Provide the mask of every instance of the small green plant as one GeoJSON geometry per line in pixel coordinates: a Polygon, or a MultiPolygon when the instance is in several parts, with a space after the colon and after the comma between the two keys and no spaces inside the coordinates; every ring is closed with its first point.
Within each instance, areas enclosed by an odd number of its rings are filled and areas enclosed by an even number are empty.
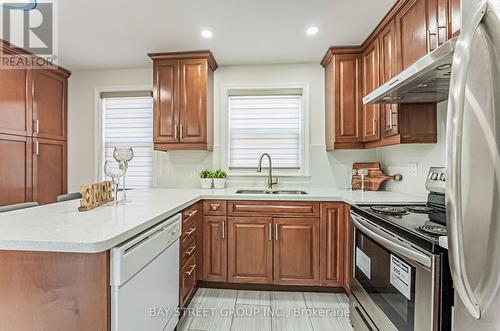
{"type": "Polygon", "coordinates": [[[215,170],[212,174],[213,176],[213,178],[219,179],[223,179],[227,178],[227,174],[224,170],[220,169],[215,170]]]}
{"type": "Polygon", "coordinates": [[[213,172],[207,169],[204,170],[200,172],[202,173],[199,174],[201,179],[207,179],[214,178],[213,173],[213,172]]]}

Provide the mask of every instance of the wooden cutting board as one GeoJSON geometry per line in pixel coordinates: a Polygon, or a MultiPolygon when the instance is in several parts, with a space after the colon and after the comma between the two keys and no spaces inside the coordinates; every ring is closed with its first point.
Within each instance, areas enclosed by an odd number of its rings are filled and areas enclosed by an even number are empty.
{"type": "MultiPolygon", "coordinates": [[[[379,162],[360,162],[354,163],[352,169],[358,170],[361,169],[368,169],[368,174],[365,178],[365,190],[376,191],[380,190],[382,183],[389,179],[393,179],[397,181],[401,181],[403,177],[399,174],[393,175],[394,176],[385,175],[381,169],[381,166],[379,162]]],[[[361,189],[361,175],[353,175],[352,178],[352,189],[361,189]]]]}

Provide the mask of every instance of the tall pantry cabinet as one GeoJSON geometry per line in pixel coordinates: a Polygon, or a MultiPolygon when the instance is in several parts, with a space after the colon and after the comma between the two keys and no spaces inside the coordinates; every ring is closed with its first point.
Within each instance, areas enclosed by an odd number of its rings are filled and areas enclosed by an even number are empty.
{"type": "MultiPolygon", "coordinates": [[[[58,195],[67,193],[67,80],[71,73],[60,67],[50,69],[24,68],[8,69],[0,68],[0,137],[0,206],[31,201],[35,201],[41,204],[55,202],[58,195]]],[[[21,57],[28,55],[2,41],[0,45],[2,54],[16,55],[21,57]]]]}

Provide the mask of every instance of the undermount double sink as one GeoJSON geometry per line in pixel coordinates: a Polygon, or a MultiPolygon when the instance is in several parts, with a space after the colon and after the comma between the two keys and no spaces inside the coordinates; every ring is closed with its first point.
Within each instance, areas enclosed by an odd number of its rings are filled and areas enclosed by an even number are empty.
{"type": "Polygon", "coordinates": [[[308,194],[307,192],[299,190],[261,190],[245,189],[241,189],[236,191],[236,194],[266,194],[287,195],[304,195],[308,194]]]}

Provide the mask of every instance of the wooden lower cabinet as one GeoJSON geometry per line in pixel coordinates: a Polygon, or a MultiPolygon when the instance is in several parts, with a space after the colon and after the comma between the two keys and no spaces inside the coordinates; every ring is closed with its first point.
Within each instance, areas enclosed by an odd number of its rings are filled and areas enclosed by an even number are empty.
{"type": "MultiPolygon", "coordinates": [[[[347,254],[350,243],[347,239],[346,216],[349,212],[348,205],[338,202],[254,201],[227,201],[227,215],[215,216],[206,215],[212,210],[206,207],[215,201],[205,201],[203,225],[203,282],[225,282],[237,284],[255,284],[307,286],[345,287],[347,279],[345,275],[349,258],[347,254]],[[315,215],[306,217],[300,213],[315,215]]],[[[218,206],[226,205],[224,201],[217,201],[218,206]]]]}
{"type": "Polygon", "coordinates": [[[273,282],[273,249],[272,226],[273,219],[270,217],[228,217],[228,282],[243,283],[262,283],[267,284],[273,282]]]}
{"type": "Polygon", "coordinates": [[[275,233],[274,250],[274,283],[281,285],[320,285],[319,268],[319,219],[315,218],[302,218],[298,219],[276,218],[274,220],[275,233]]]}
{"type": "Polygon", "coordinates": [[[321,206],[320,233],[321,238],[320,267],[321,285],[326,286],[332,286],[336,287],[343,286],[344,280],[344,232],[344,203],[323,203],[321,206]]]}
{"type": "Polygon", "coordinates": [[[343,282],[345,291],[350,294],[350,283],[352,276],[353,271],[352,270],[353,248],[353,241],[354,227],[350,220],[350,210],[351,206],[345,203],[344,213],[343,217],[345,226],[344,227],[344,253],[343,251],[344,261],[343,266],[344,280],[343,282]]]}
{"type": "Polygon", "coordinates": [[[205,216],[203,220],[203,278],[205,281],[222,282],[227,282],[227,251],[226,218],[225,216],[205,216]]]}

